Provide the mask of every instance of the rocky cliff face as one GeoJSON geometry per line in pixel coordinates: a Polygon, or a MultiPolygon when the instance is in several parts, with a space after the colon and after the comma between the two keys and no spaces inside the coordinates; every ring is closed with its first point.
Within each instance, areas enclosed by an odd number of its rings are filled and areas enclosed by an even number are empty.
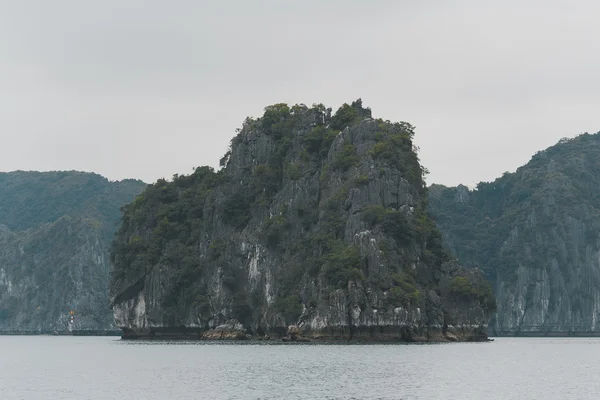
{"type": "Polygon", "coordinates": [[[136,192],[140,192],[145,185],[139,181],[111,182],[97,175],[74,172],[15,172],[0,175],[0,333],[46,333],[72,331],[97,331],[115,329],[108,299],[108,288],[110,264],[108,255],[109,239],[114,235],[115,223],[120,214],[119,206],[131,200],[136,192]]]}
{"type": "Polygon", "coordinates": [[[84,329],[103,330],[113,327],[106,291],[108,287],[109,267],[106,251],[98,224],[92,221],[64,217],[52,224],[46,224],[38,229],[15,234],[4,228],[0,236],[0,331],[47,332],[84,329]],[[73,323],[69,321],[71,311],[75,312],[73,323]]]}
{"type": "Polygon", "coordinates": [[[447,188],[435,185],[430,190],[431,209],[448,245],[461,262],[471,266],[480,265],[494,283],[498,308],[495,318],[491,321],[493,329],[498,335],[596,335],[600,330],[600,201],[600,135],[585,134],[571,140],[564,139],[556,145],[535,155],[527,165],[490,183],[480,183],[475,191],[465,187],[447,188]]]}
{"type": "Polygon", "coordinates": [[[412,146],[413,127],[405,123],[394,124],[371,118],[371,112],[358,101],[342,107],[333,117],[323,106],[288,106],[281,104],[268,107],[258,120],[247,119],[222,162],[223,169],[198,168],[193,175],[175,177],[174,182],[158,181],[126,207],[121,228],[113,245],[111,292],[116,323],[125,330],[126,337],[167,337],[243,338],[249,335],[261,337],[398,340],[466,339],[485,335],[489,311],[494,308],[491,293],[479,270],[464,270],[448,259],[441,246],[441,236],[424,210],[427,193],[422,180],[422,170],[412,146]]]}

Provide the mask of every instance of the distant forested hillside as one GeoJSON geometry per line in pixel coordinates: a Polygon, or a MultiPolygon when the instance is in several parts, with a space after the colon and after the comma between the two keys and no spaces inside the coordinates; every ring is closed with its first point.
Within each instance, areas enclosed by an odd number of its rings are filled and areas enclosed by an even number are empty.
{"type": "Polygon", "coordinates": [[[435,185],[430,188],[430,209],[444,235],[445,241],[462,264],[473,266],[480,266],[495,285],[498,308],[494,327],[499,334],[596,334],[600,329],[600,134],[584,134],[572,139],[564,139],[550,148],[535,154],[529,162],[514,173],[506,173],[495,181],[480,183],[474,191],[462,186],[451,188],[435,185]]]}
{"type": "Polygon", "coordinates": [[[133,200],[147,185],[137,179],[112,182],[97,174],[71,171],[67,172],[17,172],[0,173],[0,331],[41,332],[63,331],[69,329],[111,329],[113,320],[108,301],[108,281],[110,270],[108,250],[121,214],[120,208],[133,200]],[[75,313],[74,323],[69,323],[69,312],[75,313]]]}
{"type": "Polygon", "coordinates": [[[36,172],[17,171],[6,173],[0,173],[0,224],[6,225],[11,231],[19,231],[36,227],[41,224],[54,222],[64,215],[97,219],[103,225],[103,230],[112,235],[116,229],[121,215],[120,207],[128,203],[145,188],[146,184],[141,181],[130,179],[121,181],[111,182],[103,176],[93,173],[70,171],[36,172]]]}

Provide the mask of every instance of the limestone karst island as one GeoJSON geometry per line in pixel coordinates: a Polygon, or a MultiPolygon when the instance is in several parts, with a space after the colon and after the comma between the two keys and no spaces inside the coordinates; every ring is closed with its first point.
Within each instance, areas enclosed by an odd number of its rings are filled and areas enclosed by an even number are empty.
{"type": "Polygon", "coordinates": [[[584,134],[537,153],[527,165],[492,182],[483,182],[473,189],[424,184],[425,172],[413,145],[414,128],[410,124],[379,119],[359,100],[333,111],[322,105],[269,105],[259,119],[247,118],[217,168],[199,167],[192,173],[147,185],[137,179],[112,182],[96,174],[77,172],[13,172],[0,174],[0,334],[119,334],[128,339],[240,339],[295,341],[483,341],[491,335],[540,336],[595,335],[598,330],[600,272],[600,202],[600,135],[584,134]]]}

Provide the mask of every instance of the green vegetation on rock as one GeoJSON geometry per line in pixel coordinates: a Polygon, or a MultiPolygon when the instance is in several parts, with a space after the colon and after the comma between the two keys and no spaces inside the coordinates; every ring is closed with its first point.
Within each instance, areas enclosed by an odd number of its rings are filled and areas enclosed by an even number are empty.
{"type": "Polygon", "coordinates": [[[112,240],[112,236],[117,227],[121,217],[120,207],[128,203],[144,189],[145,185],[142,181],[132,179],[113,182],[97,174],[73,171],[56,171],[50,172],[17,171],[6,173],[0,173],[0,224],[6,225],[9,229],[16,232],[32,228],[36,228],[45,223],[52,223],[64,216],[80,217],[95,219],[99,222],[107,240],[112,240]]]}
{"type": "MultiPolygon", "coordinates": [[[[193,326],[207,329],[220,325],[233,326],[232,320],[238,320],[249,333],[284,332],[289,325],[300,324],[308,331],[352,325],[361,326],[379,318],[387,324],[399,324],[406,320],[418,327],[434,324],[443,325],[444,316],[457,310],[445,310],[439,299],[443,294],[439,284],[446,273],[442,266],[449,258],[442,246],[441,236],[426,211],[427,193],[420,164],[412,142],[414,130],[409,124],[372,119],[371,110],[358,101],[343,105],[333,116],[322,104],[313,106],[276,104],[266,107],[261,118],[246,118],[218,172],[204,166],[189,176],[179,176],[171,182],[158,181],[124,209],[123,221],[112,247],[111,258],[114,265],[111,289],[117,324],[132,331],[149,334],[139,321],[151,320],[153,328],[170,329],[193,326]],[[399,307],[405,315],[400,319],[397,315],[399,307]]],[[[479,308],[479,314],[464,325],[485,326],[486,310],[479,308]]],[[[472,298],[451,307],[471,307],[472,298]]]]}
{"type": "MultiPolygon", "coordinates": [[[[568,334],[574,332],[588,333],[600,329],[595,310],[600,309],[600,302],[595,294],[600,290],[600,244],[598,240],[600,228],[600,134],[584,134],[571,139],[564,139],[555,145],[534,155],[529,162],[512,173],[505,173],[493,182],[481,182],[473,190],[461,185],[452,189],[437,184],[430,187],[430,210],[444,235],[447,246],[461,262],[468,266],[480,266],[494,284],[499,309],[492,325],[498,334],[519,334],[523,332],[534,334],[568,334]]],[[[467,295],[471,292],[469,286],[458,281],[455,285],[455,292],[467,295]]]]}

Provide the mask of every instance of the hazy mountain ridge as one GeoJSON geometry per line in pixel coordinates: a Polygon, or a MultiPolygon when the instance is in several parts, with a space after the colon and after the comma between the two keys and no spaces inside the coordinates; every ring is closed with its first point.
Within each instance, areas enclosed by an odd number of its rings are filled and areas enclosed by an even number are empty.
{"type": "Polygon", "coordinates": [[[108,239],[112,240],[112,234],[118,227],[121,216],[120,207],[130,202],[135,195],[139,194],[146,184],[139,180],[129,179],[118,181],[110,181],[99,174],[75,171],[54,171],[48,172],[26,171],[15,171],[7,173],[0,173],[0,224],[4,224],[11,230],[16,232],[30,228],[34,228],[44,223],[51,223],[66,215],[98,219],[102,225],[102,229],[111,235],[108,239]]]}
{"type": "Polygon", "coordinates": [[[558,144],[536,154],[530,162],[513,173],[507,173],[492,183],[479,183],[475,191],[462,186],[451,188],[435,185],[430,188],[430,207],[449,247],[462,263],[482,267],[495,286],[498,310],[492,325],[497,334],[595,334],[599,331],[600,293],[600,166],[600,134],[584,134],[572,139],[563,139],[558,144]]]}
{"type": "Polygon", "coordinates": [[[358,101],[341,107],[334,115],[321,104],[310,107],[279,104],[267,107],[263,116],[257,120],[247,119],[222,162],[223,169],[217,172],[207,167],[198,168],[193,175],[176,177],[173,182],[157,181],[125,208],[123,222],[112,249],[114,267],[111,290],[117,324],[124,329],[128,337],[152,337],[186,335],[209,338],[259,336],[393,340],[465,339],[485,335],[488,314],[494,306],[489,286],[478,270],[465,270],[448,260],[439,233],[425,211],[427,192],[412,141],[413,128],[408,124],[372,119],[371,112],[358,101]]]}

